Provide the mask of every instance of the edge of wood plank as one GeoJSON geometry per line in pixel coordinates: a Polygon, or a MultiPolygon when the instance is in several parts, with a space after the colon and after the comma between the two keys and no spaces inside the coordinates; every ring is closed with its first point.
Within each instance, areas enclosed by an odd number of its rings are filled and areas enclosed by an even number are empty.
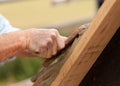
{"type": "Polygon", "coordinates": [[[71,54],[71,55],[68,60],[67,60],[62,68],[59,73],[56,79],[55,79],[51,85],[52,86],[78,86],[78,85],[82,80],[85,76],[96,60],[101,53],[112,37],[117,30],[117,29],[120,25],[120,20],[119,13],[120,15],[119,7],[120,9],[119,3],[120,5],[120,0],[106,0],[105,2],[90,25],[90,26],[76,46],[74,50],[71,54]]]}

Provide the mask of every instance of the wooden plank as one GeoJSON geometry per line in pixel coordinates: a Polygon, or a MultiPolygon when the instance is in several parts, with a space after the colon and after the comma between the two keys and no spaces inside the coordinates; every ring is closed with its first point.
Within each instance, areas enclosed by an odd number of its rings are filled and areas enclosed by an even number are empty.
{"type": "Polygon", "coordinates": [[[60,71],[58,75],[51,85],[52,86],[78,86],[79,84],[87,73],[94,63],[103,50],[110,40],[116,31],[117,29],[120,25],[120,16],[119,18],[120,12],[120,0],[106,0],[105,2],[94,19],[90,25],[89,29],[88,29],[82,37],[80,41],[79,40],[76,46],[71,54],[69,58],[65,63],[60,71]]]}
{"type": "Polygon", "coordinates": [[[107,86],[105,85],[110,86],[120,86],[120,27],[112,38],[111,40],[106,47],[102,53],[94,64],[90,70],[84,78],[79,86],[107,86]]]}
{"type": "Polygon", "coordinates": [[[66,41],[65,44],[65,48],[59,51],[56,55],[51,58],[45,60],[43,64],[43,67],[38,74],[31,79],[34,84],[33,86],[50,86],[52,82],[56,79],[57,75],[58,75],[61,68],[67,60],[71,54],[72,51],[73,53],[74,48],[79,40],[80,40],[81,37],[87,29],[89,25],[90,24],[85,24],[81,26],[76,30],[72,33],[66,41]]]}

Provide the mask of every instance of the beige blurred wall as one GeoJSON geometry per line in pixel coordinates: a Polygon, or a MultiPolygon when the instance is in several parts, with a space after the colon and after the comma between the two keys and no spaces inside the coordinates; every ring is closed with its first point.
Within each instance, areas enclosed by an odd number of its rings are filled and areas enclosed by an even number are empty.
{"type": "Polygon", "coordinates": [[[57,5],[56,6],[52,5],[52,0],[23,0],[25,1],[20,1],[8,3],[4,3],[0,4],[0,13],[1,13],[8,18],[13,26],[21,28],[41,27],[54,25],[68,23],[72,21],[76,21],[79,20],[93,17],[95,13],[96,8],[95,3],[96,5],[95,0],[81,0],[73,2],[57,5]]]}

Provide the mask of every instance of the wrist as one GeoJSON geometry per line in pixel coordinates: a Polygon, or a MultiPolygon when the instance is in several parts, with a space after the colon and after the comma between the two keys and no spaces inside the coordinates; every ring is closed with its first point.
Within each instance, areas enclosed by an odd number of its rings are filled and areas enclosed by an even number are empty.
{"type": "Polygon", "coordinates": [[[27,38],[25,34],[24,35],[24,31],[20,31],[18,34],[19,41],[21,48],[21,50],[23,50],[27,49],[27,38]]]}

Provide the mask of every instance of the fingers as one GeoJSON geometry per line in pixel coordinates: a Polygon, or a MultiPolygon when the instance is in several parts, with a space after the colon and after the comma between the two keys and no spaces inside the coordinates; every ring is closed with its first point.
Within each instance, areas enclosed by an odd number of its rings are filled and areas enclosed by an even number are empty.
{"type": "Polygon", "coordinates": [[[55,38],[52,40],[56,40],[57,48],[58,51],[64,48],[65,46],[65,42],[67,39],[67,37],[61,36],[57,30],[56,29],[52,29],[52,30],[54,33],[52,36],[52,38],[55,38]]]}
{"type": "Polygon", "coordinates": [[[50,58],[52,55],[52,51],[53,43],[51,38],[51,41],[47,43],[47,44],[46,48],[47,46],[46,58],[50,58]]]}
{"type": "MultiPolygon", "coordinates": [[[[41,57],[45,58],[49,58],[56,54],[57,52],[57,43],[55,39],[56,38],[52,38],[48,40],[46,38],[46,42],[43,43],[45,44],[39,44],[42,46],[39,47],[39,51],[35,52],[37,54],[35,55],[41,57]],[[40,53],[37,53],[38,52],[40,53]]],[[[37,50],[38,50],[38,49],[37,48],[37,50]]]]}
{"type": "Polygon", "coordinates": [[[52,55],[55,55],[57,52],[58,45],[57,44],[57,36],[52,34],[51,37],[53,41],[52,51],[52,55]]]}
{"type": "Polygon", "coordinates": [[[67,39],[67,37],[64,37],[59,35],[58,39],[57,40],[57,46],[58,46],[57,50],[61,50],[62,49],[65,47],[65,42],[67,39]]]}
{"type": "Polygon", "coordinates": [[[46,39],[44,43],[43,41],[41,45],[41,43],[38,44],[39,48],[38,46],[39,51],[40,52],[35,54],[38,56],[44,58],[50,58],[52,55],[52,48],[53,44],[52,39],[46,39]]]}
{"type": "Polygon", "coordinates": [[[55,29],[35,29],[31,31],[30,36],[30,37],[28,36],[30,40],[28,44],[28,47],[30,51],[34,52],[35,55],[40,57],[49,58],[56,54],[57,52],[65,47],[65,42],[67,38],[60,35],[58,31],[55,29]]]}
{"type": "Polygon", "coordinates": [[[34,55],[40,57],[44,57],[42,58],[47,57],[46,52],[48,52],[48,50],[45,44],[38,44],[41,46],[37,47],[35,51],[33,50],[34,51],[34,55]]]}
{"type": "MultiPolygon", "coordinates": [[[[57,49],[58,47],[57,42],[57,38],[53,36],[51,36],[51,41],[48,41],[46,47],[47,51],[46,49],[46,53],[44,50],[42,57],[43,56],[47,58],[49,58],[56,54],[58,50],[57,49]]],[[[45,47],[44,46],[44,48],[45,48],[45,47]]],[[[42,53],[42,52],[41,51],[41,53],[42,53]]]]}

